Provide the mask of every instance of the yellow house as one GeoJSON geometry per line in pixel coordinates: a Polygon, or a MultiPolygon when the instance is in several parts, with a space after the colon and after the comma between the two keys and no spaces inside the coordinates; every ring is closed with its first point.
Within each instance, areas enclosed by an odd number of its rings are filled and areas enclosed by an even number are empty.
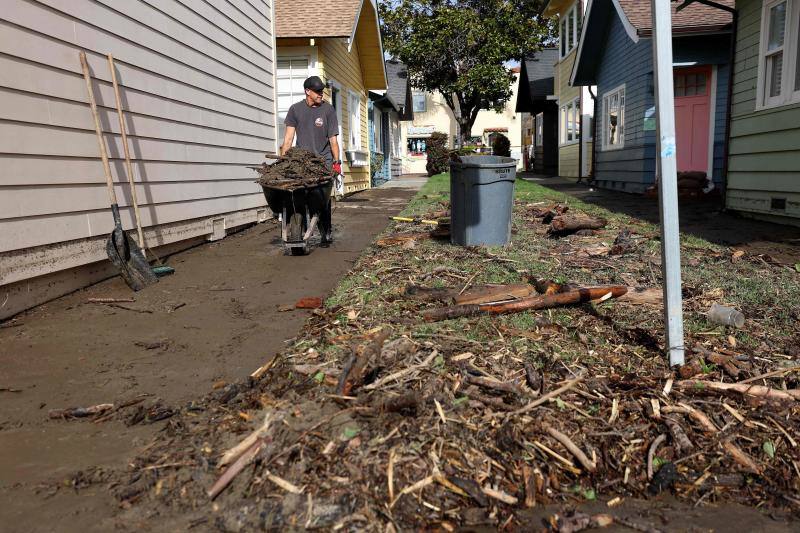
{"type": "Polygon", "coordinates": [[[588,2],[584,0],[549,0],[543,14],[547,17],[557,17],[559,30],[558,60],[555,65],[554,96],[558,103],[558,174],[563,177],[588,177],[591,172],[594,105],[594,87],[574,87],[570,85],[570,78],[577,55],[584,15],[588,2]]]}
{"type": "Polygon", "coordinates": [[[280,140],[284,131],[283,121],[290,106],[304,98],[303,82],[308,76],[317,75],[329,84],[325,99],[336,109],[340,128],[340,147],[343,151],[346,193],[370,188],[370,160],[367,107],[369,90],[387,90],[387,79],[376,4],[374,0],[340,0],[331,5],[308,0],[275,0],[275,32],[277,39],[277,95],[276,108],[280,140]]]}
{"type": "Polygon", "coordinates": [[[457,124],[452,112],[445,102],[444,97],[438,92],[433,93],[418,91],[412,91],[413,120],[401,122],[401,153],[403,153],[403,174],[419,174],[426,173],[427,156],[425,151],[427,140],[435,132],[443,133],[448,135],[448,146],[454,146],[457,132],[457,124]]]}
{"type": "MultiPolygon", "coordinates": [[[[518,160],[518,170],[523,170],[522,141],[522,113],[516,113],[519,84],[514,82],[512,86],[512,96],[500,113],[493,110],[480,110],[470,132],[473,138],[479,137],[486,146],[492,146],[492,138],[494,134],[501,134],[507,137],[510,142],[511,157],[518,160]]],[[[512,70],[518,78],[520,69],[516,67],[512,70]]]]}

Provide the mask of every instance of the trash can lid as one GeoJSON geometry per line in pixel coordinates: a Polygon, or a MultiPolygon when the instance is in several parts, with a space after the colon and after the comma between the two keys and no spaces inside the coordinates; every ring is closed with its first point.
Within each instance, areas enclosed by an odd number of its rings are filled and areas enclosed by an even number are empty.
{"type": "Polygon", "coordinates": [[[517,163],[516,159],[510,157],[500,156],[460,156],[460,161],[451,161],[449,166],[460,168],[483,168],[487,169],[500,168],[516,167],[517,163]]]}

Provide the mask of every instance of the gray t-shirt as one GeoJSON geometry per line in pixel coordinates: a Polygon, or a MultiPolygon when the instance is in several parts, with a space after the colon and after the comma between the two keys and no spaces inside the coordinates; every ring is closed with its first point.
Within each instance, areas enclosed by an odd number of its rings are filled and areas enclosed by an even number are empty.
{"type": "Polygon", "coordinates": [[[292,105],[289,109],[285,119],[285,125],[296,129],[297,146],[312,151],[321,156],[332,166],[333,157],[329,138],[339,135],[339,129],[336,111],[329,103],[323,101],[319,107],[311,107],[303,100],[292,105]]]}

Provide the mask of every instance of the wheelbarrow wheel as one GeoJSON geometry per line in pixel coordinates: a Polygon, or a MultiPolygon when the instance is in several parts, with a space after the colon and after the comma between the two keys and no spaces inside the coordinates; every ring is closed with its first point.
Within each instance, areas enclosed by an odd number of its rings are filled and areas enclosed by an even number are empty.
{"type": "MultiPolygon", "coordinates": [[[[300,213],[294,213],[289,217],[288,226],[288,241],[293,244],[302,242],[305,230],[305,221],[303,215],[300,213]]],[[[298,247],[294,246],[290,248],[292,255],[306,255],[306,246],[298,247]]]]}

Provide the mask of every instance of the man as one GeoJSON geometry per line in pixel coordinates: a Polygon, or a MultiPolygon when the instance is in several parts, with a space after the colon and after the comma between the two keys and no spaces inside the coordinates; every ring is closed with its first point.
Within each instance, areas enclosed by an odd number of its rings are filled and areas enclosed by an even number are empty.
{"type": "MultiPolygon", "coordinates": [[[[311,76],[304,81],[305,99],[292,105],[289,109],[285,121],[285,134],[281,150],[281,156],[292,147],[295,136],[297,136],[297,146],[311,151],[323,157],[337,176],[342,173],[342,165],[338,140],[339,128],[336,111],[331,105],[323,101],[325,85],[318,76],[311,76]]],[[[332,241],[331,212],[330,190],[326,188],[319,192],[325,196],[319,199],[322,206],[320,217],[320,231],[322,235],[322,246],[328,246],[332,241]]]]}

